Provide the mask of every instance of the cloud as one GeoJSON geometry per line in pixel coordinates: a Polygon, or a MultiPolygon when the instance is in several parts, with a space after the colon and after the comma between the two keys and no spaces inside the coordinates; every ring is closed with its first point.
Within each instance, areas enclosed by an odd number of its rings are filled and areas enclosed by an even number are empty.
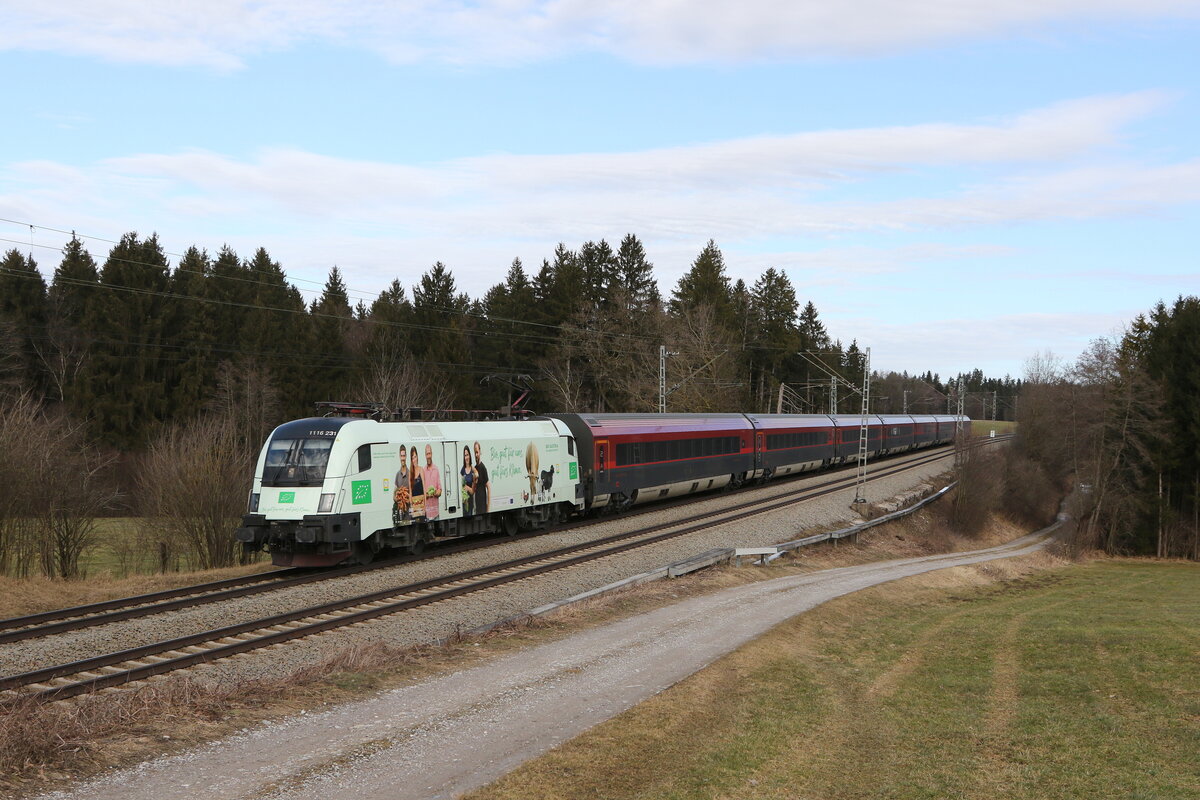
{"type": "MultiPolygon", "coordinates": [[[[988,123],[946,123],[794,133],[633,152],[556,155],[493,155],[417,165],[351,160],[296,150],[269,149],[246,161],[206,151],[113,157],[87,171],[87,180],[113,183],[156,202],[180,202],[199,209],[205,196],[226,203],[230,214],[271,212],[452,235],[527,237],[574,235],[584,239],[602,236],[614,229],[644,231],[665,237],[749,236],[986,224],[1016,219],[1104,216],[1195,199],[1197,161],[1149,168],[1139,165],[1083,166],[1121,141],[1123,126],[1157,109],[1167,98],[1160,92],[1143,92],[1072,100],[988,123]],[[973,185],[957,186],[942,174],[949,167],[971,176],[1003,169],[1003,175],[973,185]],[[864,200],[831,202],[822,198],[823,190],[852,182],[864,200]],[[903,199],[871,199],[880,176],[889,179],[889,194],[903,193],[903,199]],[[1043,172],[1064,163],[1080,166],[1043,172]]],[[[52,165],[38,164],[17,168],[55,173],[52,165]]]]}
{"type": "MultiPolygon", "coordinates": [[[[0,217],[116,238],[129,227],[159,232],[171,247],[232,245],[242,253],[264,245],[297,277],[320,282],[332,262],[353,270],[353,285],[375,292],[398,274],[409,284],[436,259],[451,265],[461,287],[478,297],[519,255],[533,272],[559,241],[572,245],[636,232],[649,251],[665,293],[710,237],[726,252],[731,274],[751,283],[766,266],[781,267],[829,315],[830,329],[881,344],[880,358],[894,351],[896,367],[958,363],[934,358],[936,340],[971,366],[973,327],[960,337],[953,322],[932,331],[918,325],[886,330],[860,318],[875,301],[881,314],[922,302],[901,272],[965,291],[959,277],[1002,268],[1008,282],[1028,283],[1012,273],[1039,263],[1038,245],[1011,233],[1014,223],[1111,218],[1115,236],[1128,216],[1173,213],[1200,200],[1200,159],[1163,164],[1133,162],[1122,142],[1126,125],[1154,111],[1167,99],[1156,92],[1076,99],[1000,119],[757,137],[636,152],[544,156],[494,155],[419,165],[337,158],[293,149],[270,149],[245,159],[207,151],[129,155],[80,166],[38,160],[0,167],[0,217]],[[861,284],[887,287],[887,293],[861,297],[861,284]],[[907,354],[905,346],[929,346],[930,359],[907,354]],[[983,231],[987,241],[963,241],[973,231],[983,231]]],[[[976,343],[982,352],[1032,352],[1042,338],[1062,352],[1071,339],[1040,318],[1026,317],[976,343]]],[[[13,241],[29,240],[29,230],[16,230],[13,241]]],[[[48,243],[49,236],[38,230],[35,242],[48,243]]]]}
{"type": "Polygon", "coordinates": [[[723,0],[611,0],[481,0],[477,2],[436,2],[432,0],[213,0],[203,3],[146,3],[141,0],[58,0],[49,4],[1,0],[0,9],[7,24],[0,30],[0,48],[88,55],[106,60],[233,70],[255,55],[316,42],[373,50],[395,62],[491,63],[532,62],[590,50],[641,63],[731,62],[869,56],[922,47],[1042,31],[1065,25],[1196,18],[1200,5],[1194,0],[1012,0],[1002,3],[966,3],[950,0],[915,3],[899,0],[861,0],[851,3],[830,3],[823,0],[745,0],[734,5],[723,0]]]}
{"type": "Polygon", "coordinates": [[[670,0],[622,0],[599,7],[585,0],[567,0],[549,4],[552,18],[572,21],[574,25],[593,32],[606,48],[635,61],[678,63],[708,60],[753,61],[815,57],[869,56],[926,46],[1033,31],[1064,22],[1107,21],[1197,16],[1200,6],[1187,0],[1151,0],[1147,4],[1122,0],[1012,0],[1002,3],[965,3],[954,0],[931,0],[917,4],[903,0],[860,0],[848,3],[831,3],[814,0],[787,2],[762,0],[732,4],[715,0],[681,3],[670,0]]]}

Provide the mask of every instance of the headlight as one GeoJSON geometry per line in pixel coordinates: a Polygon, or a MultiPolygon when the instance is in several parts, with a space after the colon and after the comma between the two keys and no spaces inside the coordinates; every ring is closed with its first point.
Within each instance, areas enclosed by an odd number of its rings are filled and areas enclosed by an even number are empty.
{"type": "Polygon", "coordinates": [[[259,507],[260,493],[251,493],[249,497],[248,506],[248,512],[257,512],[259,507]]]}
{"type": "Polygon", "coordinates": [[[328,513],[332,511],[335,495],[331,493],[329,494],[321,494],[319,504],[318,513],[328,513]]]}

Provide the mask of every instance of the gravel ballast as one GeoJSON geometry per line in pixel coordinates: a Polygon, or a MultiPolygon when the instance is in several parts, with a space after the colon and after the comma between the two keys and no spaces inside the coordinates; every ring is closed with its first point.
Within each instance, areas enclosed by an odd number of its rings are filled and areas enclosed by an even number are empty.
{"type": "MultiPolygon", "coordinates": [[[[849,507],[855,492],[850,488],[794,506],[750,517],[621,554],[345,628],[193,668],[191,674],[224,682],[282,675],[320,663],[346,647],[379,642],[395,647],[425,644],[518,615],[542,605],[609,584],[713,548],[767,546],[854,519],[849,507]]],[[[26,641],[0,647],[0,674],[10,675],[108,652],[112,652],[392,587],[497,563],[701,513],[718,514],[735,501],[730,495],[718,494],[698,502],[630,517],[615,517],[584,528],[525,539],[464,553],[434,558],[362,574],[65,634],[51,639],[26,641]]],[[[911,490],[949,469],[953,455],[868,484],[868,501],[879,502],[911,490]]],[[[817,473],[798,480],[774,483],[737,495],[737,502],[779,496],[830,479],[830,473],[817,473]]],[[[874,465],[878,471],[898,463],[894,460],[874,465]]]]}

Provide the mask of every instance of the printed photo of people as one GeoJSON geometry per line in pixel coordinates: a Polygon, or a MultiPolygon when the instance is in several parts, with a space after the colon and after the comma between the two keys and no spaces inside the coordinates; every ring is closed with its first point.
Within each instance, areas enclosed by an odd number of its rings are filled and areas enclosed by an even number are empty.
{"type": "Polygon", "coordinates": [[[460,470],[461,484],[462,513],[464,517],[472,516],[474,512],[474,498],[477,480],[477,474],[472,462],[470,447],[464,445],[462,453],[463,458],[460,470]]]}
{"type": "Polygon", "coordinates": [[[402,444],[399,448],[399,469],[395,475],[393,519],[393,524],[406,524],[411,521],[411,503],[412,489],[410,479],[410,471],[408,459],[408,451],[402,444]]]}
{"type": "Polygon", "coordinates": [[[477,441],[474,442],[475,472],[475,489],[473,493],[474,501],[473,506],[476,513],[486,514],[489,510],[490,493],[489,476],[488,471],[482,460],[482,453],[481,444],[477,441]]]}
{"type": "Polygon", "coordinates": [[[418,449],[414,445],[410,451],[410,498],[412,519],[417,520],[425,518],[425,509],[426,499],[423,478],[423,470],[419,467],[418,449]]]}
{"type": "Polygon", "coordinates": [[[440,499],[442,495],[442,488],[440,472],[433,460],[433,447],[428,443],[425,447],[425,465],[422,471],[422,486],[425,497],[425,507],[424,511],[425,519],[431,521],[436,520],[439,515],[440,499]]]}

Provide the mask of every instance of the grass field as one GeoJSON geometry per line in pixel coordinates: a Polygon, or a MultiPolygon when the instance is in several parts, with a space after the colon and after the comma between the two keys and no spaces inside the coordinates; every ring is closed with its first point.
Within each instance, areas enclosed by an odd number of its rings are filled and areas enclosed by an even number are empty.
{"type": "Polygon", "coordinates": [[[990,431],[994,430],[997,435],[1001,435],[1011,433],[1015,433],[1016,427],[1016,422],[1008,421],[972,420],[971,427],[971,431],[974,436],[982,436],[986,437],[990,435],[990,431]]]}
{"type": "Polygon", "coordinates": [[[117,598],[271,569],[270,560],[262,553],[255,563],[214,570],[190,571],[188,559],[182,554],[172,559],[167,572],[162,573],[154,543],[139,535],[137,518],[103,518],[98,520],[96,542],[81,554],[80,565],[84,576],[77,580],[53,580],[40,576],[21,578],[0,575],[0,618],[4,618],[117,598]]]}
{"type": "Polygon", "coordinates": [[[483,798],[1156,798],[1200,797],[1200,677],[1200,564],[1117,561],[1062,568],[980,589],[941,589],[895,583],[837,600],[782,626],[649,701],[581,736],[469,797],[483,798]]]}

